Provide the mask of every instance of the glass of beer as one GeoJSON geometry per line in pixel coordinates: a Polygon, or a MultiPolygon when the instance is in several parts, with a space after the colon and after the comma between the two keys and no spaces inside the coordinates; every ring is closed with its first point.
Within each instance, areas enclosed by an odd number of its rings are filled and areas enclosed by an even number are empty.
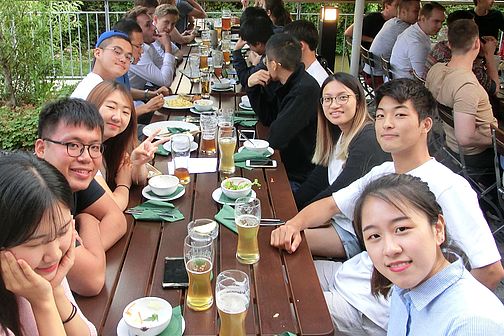
{"type": "Polygon", "coordinates": [[[249,279],[246,273],[238,270],[227,270],[220,273],[217,278],[215,293],[218,312],[220,319],[220,323],[219,336],[246,336],[245,324],[245,320],[250,300],[250,288],[249,279]]]}
{"type": "Polygon", "coordinates": [[[236,257],[239,262],[243,264],[253,264],[260,260],[258,241],[257,237],[261,218],[261,207],[259,199],[252,197],[244,197],[242,198],[238,198],[235,202],[235,221],[238,232],[238,241],[236,257]]]}
{"type": "Polygon", "coordinates": [[[208,63],[209,51],[209,47],[204,45],[202,45],[201,47],[200,45],[200,50],[199,67],[201,71],[205,71],[208,70],[209,65],[208,63]]]}
{"type": "Polygon", "coordinates": [[[230,125],[225,127],[219,127],[218,141],[220,158],[219,163],[219,172],[226,174],[233,174],[235,171],[234,154],[236,146],[237,138],[236,133],[236,129],[230,125]]]}
{"type": "Polygon", "coordinates": [[[200,149],[201,153],[209,155],[215,154],[217,150],[216,147],[217,120],[217,116],[215,112],[202,112],[200,115],[200,124],[202,132],[202,139],[200,149]]]}
{"type": "Polygon", "coordinates": [[[215,220],[211,219],[196,219],[188,223],[187,227],[188,235],[208,235],[214,240],[217,238],[219,230],[219,224],[215,220]]]}
{"type": "Polygon", "coordinates": [[[174,166],[174,175],[179,178],[181,184],[188,184],[190,181],[190,176],[188,168],[190,153],[191,142],[191,138],[186,134],[177,134],[171,137],[171,150],[172,158],[174,166]]]}
{"type": "Polygon", "coordinates": [[[231,30],[231,11],[228,9],[223,9],[222,12],[222,30],[226,30],[227,31],[231,30]]]}
{"type": "Polygon", "coordinates": [[[230,64],[230,41],[228,40],[223,40],[221,46],[222,47],[223,61],[226,65],[230,64]]]}
{"type": "Polygon", "coordinates": [[[199,80],[200,74],[200,57],[197,53],[193,53],[189,55],[189,65],[190,73],[189,73],[191,81],[196,82],[199,80]]]}
{"type": "Polygon", "coordinates": [[[186,236],[184,243],[184,260],[189,279],[189,284],[187,292],[187,303],[188,307],[196,311],[202,311],[211,307],[213,303],[213,299],[210,276],[213,267],[214,255],[213,239],[209,234],[192,234],[186,236]]]}
{"type": "Polygon", "coordinates": [[[201,87],[201,94],[202,98],[207,99],[211,98],[210,97],[210,90],[211,72],[209,71],[205,71],[201,73],[201,77],[200,81],[201,87]]]}
{"type": "Polygon", "coordinates": [[[211,43],[211,35],[209,30],[203,30],[201,33],[202,44],[208,48],[210,47],[211,43]]]}

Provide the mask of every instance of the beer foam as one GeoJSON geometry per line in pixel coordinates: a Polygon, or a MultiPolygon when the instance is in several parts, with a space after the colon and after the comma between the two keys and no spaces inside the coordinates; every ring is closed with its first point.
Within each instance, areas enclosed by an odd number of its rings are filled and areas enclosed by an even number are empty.
{"type": "Polygon", "coordinates": [[[229,314],[238,314],[243,312],[247,310],[249,301],[246,295],[240,293],[232,292],[224,290],[225,291],[218,292],[216,296],[217,307],[222,311],[229,314]]]}

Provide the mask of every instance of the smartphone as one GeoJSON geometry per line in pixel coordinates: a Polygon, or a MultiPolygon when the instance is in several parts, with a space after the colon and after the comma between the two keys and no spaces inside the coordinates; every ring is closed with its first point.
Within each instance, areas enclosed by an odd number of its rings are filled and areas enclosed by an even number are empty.
{"type": "Polygon", "coordinates": [[[188,283],[189,281],[187,272],[185,266],[184,257],[165,257],[163,282],[162,284],[163,288],[169,288],[188,287],[188,283]]]}
{"type": "Polygon", "coordinates": [[[247,137],[249,139],[255,139],[255,130],[241,130],[239,136],[239,141],[247,141],[247,137]]]}
{"type": "Polygon", "coordinates": [[[276,160],[266,159],[262,160],[246,160],[245,164],[246,164],[247,167],[256,168],[275,168],[277,167],[277,163],[276,160]]]}

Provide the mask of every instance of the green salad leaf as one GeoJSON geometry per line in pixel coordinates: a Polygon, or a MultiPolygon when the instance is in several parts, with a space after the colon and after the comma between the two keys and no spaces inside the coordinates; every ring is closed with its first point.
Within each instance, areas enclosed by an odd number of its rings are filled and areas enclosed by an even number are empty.
{"type": "Polygon", "coordinates": [[[148,321],[158,321],[159,319],[159,318],[158,314],[154,313],[149,317],[148,318],[141,320],[145,322],[148,321]]]}
{"type": "Polygon", "coordinates": [[[238,183],[233,182],[233,181],[229,179],[227,180],[226,180],[224,184],[225,188],[229,189],[230,190],[240,190],[250,187],[248,186],[253,186],[255,185],[259,187],[262,185],[258,182],[258,179],[253,179],[255,180],[251,183],[250,183],[246,181],[242,181],[238,183]]]}

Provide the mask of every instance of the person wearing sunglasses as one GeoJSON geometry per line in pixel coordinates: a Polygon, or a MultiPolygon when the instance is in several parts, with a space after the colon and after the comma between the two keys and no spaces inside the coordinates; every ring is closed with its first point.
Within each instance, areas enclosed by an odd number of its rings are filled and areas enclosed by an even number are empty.
{"type": "Polygon", "coordinates": [[[115,244],[126,232],[126,219],[114,201],[94,179],[98,169],[102,163],[104,122],[96,107],[90,103],[80,99],[64,98],[57,101],[51,102],[44,106],[39,116],[38,138],[35,142],[35,151],[36,155],[51,164],[61,172],[68,182],[73,193],[73,206],[72,213],[75,217],[77,230],[81,241],[75,249],[75,260],[74,265],[68,274],[68,278],[72,291],[84,296],[90,296],[97,295],[103,287],[105,278],[105,251],[115,244]]]}
{"type": "Polygon", "coordinates": [[[131,43],[128,36],[125,33],[115,30],[105,32],[100,35],[97,41],[96,46],[93,52],[94,56],[92,71],[79,83],[71,95],[72,98],[77,98],[86,99],[90,92],[96,85],[105,80],[113,80],[126,74],[134,60],[133,51],[131,43]]]}

